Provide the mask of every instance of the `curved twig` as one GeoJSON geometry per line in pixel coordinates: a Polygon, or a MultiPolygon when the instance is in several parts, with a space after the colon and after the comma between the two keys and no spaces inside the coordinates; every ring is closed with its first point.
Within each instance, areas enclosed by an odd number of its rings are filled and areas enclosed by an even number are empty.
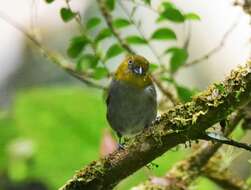
{"type": "Polygon", "coordinates": [[[238,17],[230,27],[224,34],[220,42],[217,46],[213,48],[204,55],[189,62],[183,65],[185,67],[189,67],[199,63],[203,61],[208,59],[220,51],[224,46],[228,38],[232,33],[237,26],[239,22],[239,15],[238,17]]]}
{"type": "Polygon", "coordinates": [[[26,37],[38,48],[40,53],[49,60],[53,63],[57,65],[64,70],[70,74],[83,82],[88,86],[100,89],[106,89],[106,87],[94,81],[82,73],[78,73],[72,66],[74,64],[70,64],[70,61],[69,61],[61,55],[55,52],[53,52],[45,47],[37,40],[35,36],[28,31],[22,26],[3,13],[1,11],[0,14],[0,18],[1,18],[9,24],[15,28],[19,31],[26,37]]]}
{"type": "Polygon", "coordinates": [[[125,42],[121,37],[118,31],[117,32],[113,26],[112,21],[112,17],[108,11],[104,2],[104,0],[97,0],[97,3],[103,16],[104,17],[107,24],[113,34],[117,39],[121,45],[127,52],[131,54],[135,54],[135,51],[126,43],[125,42]]]}

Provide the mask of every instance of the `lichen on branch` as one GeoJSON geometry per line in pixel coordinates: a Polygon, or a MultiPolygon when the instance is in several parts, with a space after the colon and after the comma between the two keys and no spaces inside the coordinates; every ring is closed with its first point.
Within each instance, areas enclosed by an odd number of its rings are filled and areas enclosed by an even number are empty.
{"type": "MultiPolygon", "coordinates": [[[[221,178],[217,178],[220,174],[218,173],[223,173],[227,170],[221,171],[219,169],[219,164],[222,160],[216,153],[223,144],[219,143],[204,142],[200,145],[196,144],[196,148],[194,152],[186,158],[173,165],[171,169],[167,172],[165,176],[159,177],[151,177],[146,181],[135,187],[135,189],[148,190],[148,189],[169,190],[186,190],[190,186],[192,182],[196,179],[202,174],[206,176],[210,179],[215,179],[217,184],[221,183],[221,185],[226,185],[234,187],[245,187],[246,185],[242,180],[232,177],[234,176],[228,177],[231,175],[224,175],[224,180],[221,178]],[[237,180],[239,184],[234,186],[232,178],[237,180]],[[211,171],[208,173],[209,169],[211,171]],[[210,172],[213,170],[215,172],[210,172]],[[223,181],[219,181],[222,179],[223,181]]],[[[224,131],[224,135],[228,136],[238,125],[244,116],[244,110],[242,109],[230,115],[232,116],[228,118],[228,123],[227,127],[224,131]]],[[[250,106],[249,104],[244,108],[246,109],[250,106]]],[[[248,188],[242,188],[245,190],[248,188]]]]}
{"type": "Polygon", "coordinates": [[[213,85],[196,97],[192,101],[185,104],[179,105],[169,110],[161,116],[154,122],[153,126],[145,130],[133,138],[125,145],[125,149],[116,151],[105,158],[93,162],[78,172],[77,172],[75,176],[61,188],[61,190],[106,189],[111,189],[122,180],[167,151],[181,143],[185,143],[187,141],[195,140],[199,138],[207,128],[227,117],[233,111],[249,102],[251,97],[251,62],[249,61],[245,66],[239,67],[230,74],[222,83],[213,85]]]}

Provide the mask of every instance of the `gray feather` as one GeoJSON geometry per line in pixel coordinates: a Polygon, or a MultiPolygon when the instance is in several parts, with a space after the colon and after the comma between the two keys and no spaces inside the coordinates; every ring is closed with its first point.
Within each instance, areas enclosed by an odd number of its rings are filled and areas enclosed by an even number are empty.
{"type": "Polygon", "coordinates": [[[156,91],[153,85],[150,85],[143,89],[137,88],[129,84],[119,81],[113,80],[110,86],[108,94],[107,103],[107,118],[111,126],[118,134],[123,135],[127,135],[134,134],[144,129],[142,128],[148,127],[155,118],[157,113],[156,91]]]}

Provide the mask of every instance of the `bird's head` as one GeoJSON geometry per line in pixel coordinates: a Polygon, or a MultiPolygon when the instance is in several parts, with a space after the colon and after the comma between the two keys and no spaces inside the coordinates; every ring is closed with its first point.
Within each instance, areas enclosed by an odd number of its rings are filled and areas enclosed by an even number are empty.
{"type": "Polygon", "coordinates": [[[143,57],[138,55],[133,55],[135,56],[127,56],[125,60],[124,61],[128,68],[128,69],[132,74],[142,76],[147,74],[149,66],[149,62],[143,57]]]}
{"type": "Polygon", "coordinates": [[[151,79],[149,73],[149,63],[144,57],[137,55],[129,55],[131,56],[127,56],[122,62],[118,68],[115,74],[115,79],[118,80],[124,81],[133,85],[140,87],[144,87],[150,84],[151,84],[151,79]]]}

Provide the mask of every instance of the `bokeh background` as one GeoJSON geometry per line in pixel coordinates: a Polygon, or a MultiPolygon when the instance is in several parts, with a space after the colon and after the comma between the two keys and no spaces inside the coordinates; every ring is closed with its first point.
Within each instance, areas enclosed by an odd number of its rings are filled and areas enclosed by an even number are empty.
{"type": "MultiPolygon", "coordinates": [[[[20,1],[12,0],[6,1],[0,0],[0,109],[0,190],[21,189],[56,189],[63,185],[76,171],[91,161],[99,158],[102,151],[101,145],[109,130],[105,117],[105,104],[103,98],[103,92],[88,87],[42,57],[30,41],[18,30],[5,20],[6,16],[30,31],[35,32],[45,46],[65,54],[70,38],[78,32],[75,22],[63,23],[59,16],[59,9],[64,6],[64,1],[57,0],[52,4],[47,4],[42,0],[24,0],[20,1]]],[[[182,70],[178,73],[177,80],[182,84],[202,91],[210,84],[223,79],[230,70],[240,64],[244,64],[250,56],[250,39],[251,35],[250,18],[239,8],[234,6],[230,0],[192,0],[188,1],[176,0],[175,4],[187,12],[192,11],[200,15],[202,21],[191,23],[191,43],[189,49],[189,60],[199,57],[218,45],[224,35],[235,22],[236,24],[232,32],[228,35],[223,48],[211,57],[196,65],[182,70]]],[[[176,161],[185,157],[190,150],[180,146],[179,148],[169,152],[155,161],[160,166],[151,170],[143,169],[120,184],[118,189],[128,189],[151,175],[163,175],[176,161]]],[[[250,175],[250,165],[248,161],[251,154],[228,147],[223,154],[233,162],[231,166],[234,173],[244,178],[250,175]]],[[[80,12],[84,20],[98,13],[98,9],[95,1],[82,1],[72,0],[72,6],[80,12]]],[[[137,16],[142,19],[145,32],[152,31],[154,27],[154,18],[146,9],[141,8],[137,16]]],[[[201,178],[194,184],[193,189],[221,189],[205,179],[201,178]]],[[[143,48],[139,47],[136,51],[146,57],[152,62],[156,61],[153,55],[143,48]]],[[[180,43],[185,40],[184,27],[177,26],[176,31],[180,37],[180,43]]],[[[111,60],[109,67],[114,70],[123,56],[111,60]]],[[[159,0],[154,0],[152,5],[157,7],[159,0]]],[[[155,43],[156,50],[164,45],[155,43]]],[[[241,131],[237,131],[235,136],[240,136],[241,131]]],[[[117,15],[122,14],[118,11],[114,12],[117,15]]],[[[244,140],[248,141],[248,137],[244,140]]]]}

